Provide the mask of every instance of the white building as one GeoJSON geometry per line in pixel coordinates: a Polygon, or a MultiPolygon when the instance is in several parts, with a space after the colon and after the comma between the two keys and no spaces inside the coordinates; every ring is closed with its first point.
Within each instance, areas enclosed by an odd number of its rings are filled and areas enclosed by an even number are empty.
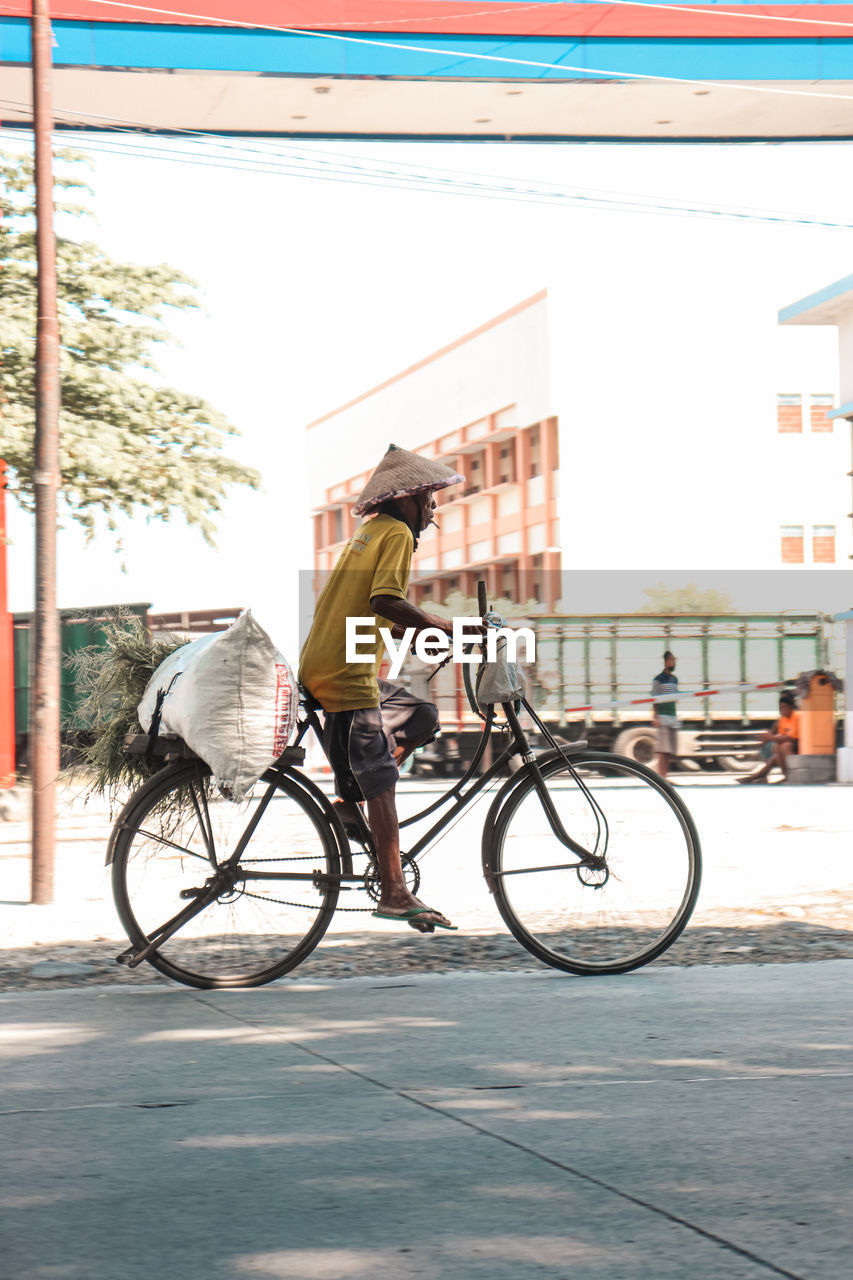
{"type": "MultiPolygon", "coordinates": [[[[660,264],[638,265],[629,291],[550,286],[463,336],[448,333],[448,345],[310,424],[311,499],[315,512],[315,568],[330,569],[354,524],[349,513],[355,497],[390,442],[442,459],[466,475],[466,484],[441,494],[440,533],[429,531],[418,554],[416,568],[470,594],[475,577],[487,576],[491,593],[527,599],[531,583],[544,607],[572,612],[580,605],[552,588],[559,570],[635,570],[652,585],[662,570],[689,575],[798,566],[843,567],[852,552],[847,481],[849,444],[839,424],[833,335],[780,330],[773,312],[756,304],[734,303],[725,325],[698,305],[679,315],[672,288],[655,288],[660,264]],[[658,339],[659,359],[648,359],[650,332],[658,339]]],[[[821,608],[811,597],[758,607],[821,608]]],[[[692,265],[695,287],[702,292],[702,267],[692,265]]],[[[853,372],[847,398],[853,403],[853,372]]]]}
{"type": "MultiPolygon", "coordinates": [[[[790,327],[797,326],[819,327],[824,333],[834,329],[837,336],[837,378],[839,385],[839,402],[827,412],[827,427],[818,427],[834,436],[833,447],[834,475],[827,481],[832,487],[833,501],[837,501],[837,493],[841,488],[842,466],[845,471],[850,466],[853,418],[853,274],[834,282],[821,290],[787,306],[779,312],[779,324],[790,327]]],[[[849,546],[852,511],[846,512],[845,529],[839,538],[840,547],[847,547],[847,554],[852,558],[849,546]]],[[[846,506],[850,501],[849,481],[843,484],[846,506]]]]}

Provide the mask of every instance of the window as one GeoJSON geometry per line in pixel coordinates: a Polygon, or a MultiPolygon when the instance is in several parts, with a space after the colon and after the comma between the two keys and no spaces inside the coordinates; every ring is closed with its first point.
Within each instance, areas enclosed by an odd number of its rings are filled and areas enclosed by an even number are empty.
{"type": "Polygon", "coordinates": [[[800,564],[804,562],[804,549],[803,526],[786,525],[780,527],[781,559],[783,564],[800,564]]]}
{"type": "Polygon", "coordinates": [[[343,509],[339,507],[333,510],[333,534],[332,543],[338,543],[342,541],[344,537],[343,526],[343,509]]]}
{"type": "Polygon", "coordinates": [[[478,492],[481,490],[484,484],[484,455],[482,449],[471,456],[470,473],[469,483],[465,491],[466,494],[478,492]]]}
{"type": "Polygon", "coordinates": [[[498,479],[501,484],[514,482],[515,478],[515,448],[513,440],[500,445],[500,449],[498,473],[498,479]]]}
{"type": "Polygon", "coordinates": [[[835,563],[836,557],[835,541],[836,527],[832,525],[814,525],[812,529],[812,559],[815,564],[824,563],[835,563]]]}
{"type": "Polygon", "coordinates": [[[777,429],[779,433],[802,433],[802,396],[798,393],[778,393],[777,398],[777,429]]]}
{"type": "Polygon", "coordinates": [[[829,414],[834,404],[834,396],[829,393],[815,393],[810,396],[810,428],[812,432],[832,432],[834,423],[829,414]]]}
{"type": "Polygon", "coordinates": [[[541,474],[541,451],[540,428],[538,424],[530,429],[529,446],[530,450],[529,457],[529,477],[532,478],[541,474]]]}
{"type": "Polygon", "coordinates": [[[540,554],[531,557],[531,587],[530,594],[537,604],[544,604],[543,584],[544,578],[544,557],[540,554]]]}

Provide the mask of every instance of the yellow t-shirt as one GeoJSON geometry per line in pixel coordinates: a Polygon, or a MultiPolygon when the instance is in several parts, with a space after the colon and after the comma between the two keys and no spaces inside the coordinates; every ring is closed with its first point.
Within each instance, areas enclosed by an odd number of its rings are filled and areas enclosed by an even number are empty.
{"type": "MultiPolygon", "coordinates": [[[[301,651],[298,678],[325,710],[331,712],[379,706],[377,674],[384,654],[384,645],[378,634],[378,625],[391,625],[372,611],[370,601],[373,596],[384,594],[405,600],[414,546],[413,534],[404,522],[389,515],[380,514],[361,525],[345,547],[318,600],[310,633],[301,651]],[[373,657],[359,663],[346,663],[346,621],[348,617],[371,617],[374,627],[373,657]]],[[[359,639],[360,653],[368,652],[371,646],[366,625],[359,639]]]]}

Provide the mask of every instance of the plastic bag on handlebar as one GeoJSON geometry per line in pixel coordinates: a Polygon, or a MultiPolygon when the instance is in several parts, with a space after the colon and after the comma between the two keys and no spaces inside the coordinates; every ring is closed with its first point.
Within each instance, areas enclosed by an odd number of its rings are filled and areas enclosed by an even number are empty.
{"type": "Polygon", "coordinates": [[[514,701],[524,696],[526,691],[525,679],[520,664],[507,660],[507,641],[505,636],[498,636],[495,660],[491,662],[483,662],[478,673],[476,688],[476,699],[481,708],[494,704],[514,701]]]}

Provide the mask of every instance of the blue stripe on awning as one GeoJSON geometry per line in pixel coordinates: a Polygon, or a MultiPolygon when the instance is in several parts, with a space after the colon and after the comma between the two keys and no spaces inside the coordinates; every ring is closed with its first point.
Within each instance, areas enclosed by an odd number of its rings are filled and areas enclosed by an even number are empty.
{"type": "MultiPolygon", "coordinates": [[[[734,81],[794,81],[853,80],[853,39],[543,39],[529,38],[510,40],[478,36],[377,35],[388,47],[323,39],[313,36],[217,28],[60,22],[53,24],[57,42],[53,52],[56,66],[227,71],[281,75],[419,78],[565,80],[599,78],[598,68],[617,80],[624,71],[650,77],[661,76],[734,81]],[[516,65],[512,58],[577,67],[581,70],[516,65]],[[488,62],[472,58],[470,54],[488,54],[511,61],[488,62]],[[429,48],[429,53],[413,52],[399,46],[415,44],[429,48]]],[[[0,19],[0,62],[13,63],[29,62],[29,22],[16,19],[0,19]]]]}

